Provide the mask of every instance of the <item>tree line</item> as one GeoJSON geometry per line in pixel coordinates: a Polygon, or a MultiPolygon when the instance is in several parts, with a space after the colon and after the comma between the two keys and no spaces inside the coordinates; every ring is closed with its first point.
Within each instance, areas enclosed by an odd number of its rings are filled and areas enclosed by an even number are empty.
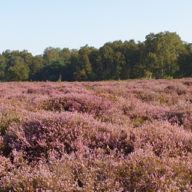
{"type": "Polygon", "coordinates": [[[0,81],[47,81],[45,80],[54,81],[87,81],[131,79],[136,78],[173,78],[192,77],[192,44],[182,41],[178,34],[166,31],[155,34],[151,33],[147,35],[144,42],[136,42],[133,40],[121,42],[121,41],[108,42],[98,49],[87,45],[83,46],[78,50],[65,48],[63,49],[50,47],[45,49],[43,54],[34,56],[26,50],[22,51],[13,51],[7,50],[0,54],[0,81]]]}

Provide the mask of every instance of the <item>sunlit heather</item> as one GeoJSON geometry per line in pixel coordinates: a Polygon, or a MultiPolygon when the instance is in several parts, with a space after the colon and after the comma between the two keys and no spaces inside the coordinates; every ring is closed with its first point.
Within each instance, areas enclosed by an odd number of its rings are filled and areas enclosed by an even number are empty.
{"type": "Polygon", "coordinates": [[[144,80],[122,81],[58,83],[50,82],[28,83],[30,82],[6,83],[0,83],[0,191],[95,191],[122,191],[191,191],[192,155],[192,101],[191,97],[192,91],[192,78],[176,80],[144,80]]]}

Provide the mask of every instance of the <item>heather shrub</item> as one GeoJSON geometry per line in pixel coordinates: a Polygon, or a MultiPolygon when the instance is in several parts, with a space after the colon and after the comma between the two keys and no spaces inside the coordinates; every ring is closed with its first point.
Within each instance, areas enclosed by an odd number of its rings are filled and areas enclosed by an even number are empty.
{"type": "Polygon", "coordinates": [[[1,83],[0,98],[0,191],[64,191],[68,192],[75,191],[108,191],[112,192],[139,191],[156,191],[160,192],[187,191],[192,191],[192,129],[192,107],[191,96],[192,90],[191,79],[169,80],[155,80],[114,81],[98,82],[77,82],[69,83],[65,82],[55,83],[51,82],[23,83],[1,83]]]}
{"type": "Polygon", "coordinates": [[[43,104],[43,108],[47,110],[58,111],[69,111],[74,112],[72,111],[84,112],[98,116],[105,112],[110,110],[110,106],[112,105],[109,101],[105,100],[100,97],[92,96],[94,95],[76,94],[68,94],[64,96],[66,97],[60,97],[52,98],[47,101],[46,100],[43,104]]]}
{"type": "Polygon", "coordinates": [[[151,146],[154,153],[158,156],[162,156],[166,155],[167,156],[174,157],[184,155],[190,152],[191,154],[192,150],[192,133],[183,129],[183,128],[179,127],[176,125],[174,126],[167,122],[160,122],[156,121],[156,122],[141,126],[142,127],[133,130],[133,132],[135,139],[134,145],[135,149],[141,149],[141,148],[145,149],[145,147],[149,145],[151,146]]]}
{"type": "Polygon", "coordinates": [[[124,159],[120,157],[116,158],[112,155],[105,157],[101,154],[97,156],[93,156],[89,155],[88,158],[80,158],[73,156],[64,156],[62,160],[57,160],[52,155],[52,160],[48,164],[43,161],[34,166],[29,166],[24,163],[20,168],[13,168],[14,172],[8,172],[7,175],[2,177],[0,181],[0,190],[9,191],[7,190],[16,191],[33,191],[37,190],[41,191],[45,190],[56,191],[112,191],[178,191],[191,191],[191,166],[192,164],[190,156],[179,158],[160,158],[155,155],[149,146],[146,150],[140,149],[130,154],[128,158],[124,159]]]}
{"type": "Polygon", "coordinates": [[[183,84],[188,86],[192,86],[192,81],[184,81],[183,84]]]}
{"type": "Polygon", "coordinates": [[[175,191],[192,191],[191,180],[191,170],[192,172],[191,165],[191,156],[187,157],[177,158],[166,158],[168,157],[161,158],[157,157],[152,151],[149,146],[145,151],[140,149],[136,151],[130,155],[128,160],[124,161],[123,159],[121,162],[121,166],[117,167],[119,181],[124,191],[144,191],[148,192],[159,191],[166,191],[170,192],[175,191]]]}
{"type": "Polygon", "coordinates": [[[3,138],[4,137],[0,136],[0,154],[2,154],[3,148],[4,147],[3,138]]]}
{"type": "Polygon", "coordinates": [[[165,106],[155,106],[151,104],[141,102],[141,101],[135,98],[130,97],[130,100],[121,99],[119,103],[121,107],[124,114],[130,118],[133,125],[133,126],[137,127],[148,121],[159,120],[165,120],[167,117],[167,113],[169,112],[169,108],[165,106]]]}
{"type": "Polygon", "coordinates": [[[109,122],[113,123],[122,124],[122,122],[127,121],[123,113],[116,104],[106,99],[99,96],[96,96],[88,94],[78,94],[74,93],[76,94],[66,94],[65,96],[61,97],[56,97],[45,99],[44,101],[40,101],[40,109],[57,112],[67,111],[72,112],[87,113],[90,115],[94,116],[95,118],[105,122],[109,122]],[[116,117],[118,116],[119,118],[116,117]]]}
{"type": "Polygon", "coordinates": [[[173,93],[171,94],[175,93],[179,95],[183,95],[186,94],[187,91],[185,87],[181,84],[176,84],[178,85],[169,85],[164,89],[165,93],[173,93]]]}
{"type": "Polygon", "coordinates": [[[125,192],[126,191],[144,191],[148,192],[157,191],[160,187],[160,183],[157,178],[163,176],[165,171],[161,165],[161,163],[159,159],[154,155],[154,153],[149,150],[144,151],[142,150],[138,150],[130,155],[128,160],[126,160],[122,161],[122,165],[118,167],[117,172],[121,185],[125,192]]]}
{"type": "Polygon", "coordinates": [[[28,93],[26,94],[31,94],[46,95],[56,94],[60,93],[54,90],[55,89],[47,88],[28,88],[26,92],[28,93]]]}
{"type": "Polygon", "coordinates": [[[123,191],[121,185],[116,179],[116,168],[118,168],[118,160],[116,159],[113,160],[113,157],[108,157],[104,160],[97,157],[89,157],[89,159],[81,159],[74,157],[66,157],[62,160],[58,160],[54,159],[48,164],[41,162],[34,166],[28,166],[27,164],[23,164],[23,166],[16,169],[13,169],[14,173],[8,173],[7,176],[2,177],[0,184],[0,190],[7,191],[9,190],[14,191],[43,191],[47,190],[52,191],[67,191],[65,192],[74,191],[86,191],[90,192],[95,191],[110,191],[114,192],[119,191],[123,191]]]}
{"type": "Polygon", "coordinates": [[[169,100],[164,94],[163,96],[159,96],[155,98],[156,101],[160,101],[159,102],[161,105],[163,104],[167,104],[169,101],[169,100]]]}
{"type": "Polygon", "coordinates": [[[168,118],[169,122],[171,122],[172,124],[176,124],[175,123],[182,126],[187,129],[191,129],[192,123],[192,106],[190,102],[187,101],[183,102],[185,101],[181,101],[179,102],[175,105],[171,107],[169,112],[168,114],[168,118]]]}
{"type": "Polygon", "coordinates": [[[22,151],[26,159],[30,160],[29,161],[41,159],[42,157],[47,158],[47,155],[50,150],[55,150],[60,158],[64,154],[76,153],[82,155],[92,151],[98,148],[103,148],[106,152],[110,149],[112,150],[117,149],[126,155],[133,151],[133,146],[130,140],[129,133],[126,129],[97,121],[90,116],[84,116],[76,114],[72,114],[68,112],[65,112],[60,114],[55,114],[51,113],[44,115],[40,115],[40,114],[32,116],[30,120],[23,121],[20,125],[16,124],[11,125],[6,133],[4,137],[5,149],[7,155],[12,156],[12,152],[15,148],[18,151],[22,151]]]}
{"type": "Polygon", "coordinates": [[[35,166],[29,166],[25,163],[23,166],[13,170],[13,172],[7,174],[7,176],[2,178],[1,186],[0,189],[6,191],[30,191],[28,192],[35,191],[67,191],[65,192],[74,191],[80,191],[80,189],[78,185],[78,183],[73,172],[72,166],[72,162],[66,161],[64,163],[54,164],[54,168],[53,170],[52,165],[48,165],[42,162],[35,166]]]}
{"type": "Polygon", "coordinates": [[[157,97],[157,93],[153,92],[154,91],[144,90],[140,88],[140,89],[133,90],[133,95],[134,93],[135,97],[145,102],[148,102],[152,101],[157,97]]]}
{"type": "Polygon", "coordinates": [[[0,155],[0,181],[1,179],[1,178],[7,176],[7,174],[11,169],[12,171],[13,166],[14,167],[8,158],[4,157],[5,156],[0,155]]]}
{"type": "Polygon", "coordinates": [[[0,133],[1,135],[5,135],[5,133],[8,127],[13,123],[19,123],[20,121],[20,119],[16,114],[12,113],[14,114],[10,114],[13,112],[6,112],[8,113],[4,112],[6,113],[0,114],[0,133]]]}

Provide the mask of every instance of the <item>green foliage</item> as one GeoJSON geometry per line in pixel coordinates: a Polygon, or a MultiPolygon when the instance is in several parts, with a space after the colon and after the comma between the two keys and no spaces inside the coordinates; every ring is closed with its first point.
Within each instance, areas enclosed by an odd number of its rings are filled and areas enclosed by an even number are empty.
{"type": "Polygon", "coordinates": [[[33,80],[38,80],[38,74],[40,70],[44,67],[44,61],[42,56],[35,56],[35,58],[34,56],[30,65],[29,64],[30,71],[29,78],[33,80]]]}
{"type": "Polygon", "coordinates": [[[27,65],[20,63],[22,64],[17,64],[13,66],[11,66],[8,68],[7,75],[7,80],[10,81],[16,81],[27,80],[29,76],[29,70],[28,66],[25,66],[27,65]]]}
{"type": "Polygon", "coordinates": [[[39,76],[40,80],[46,81],[44,80],[57,81],[59,79],[60,75],[62,76],[63,71],[65,67],[65,64],[63,60],[59,59],[58,60],[54,60],[49,64],[44,66],[39,72],[39,76]]]}
{"type": "Polygon", "coordinates": [[[148,71],[145,71],[145,78],[150,79],[152,78],[152,72],[148,71]]]}
{"type": "Polygon", "coordinates": [[[167,76],[166,79],[171,80],[173,79],[173,76],[167,76]]]}
{"type": "Polygon", "coordinates": [[[167,76],[173,76],[179,70],[178,57],[185,49],[185,48],[179,36],[175,33],[165,32],[160,32],[162,33],[154,34],[152,33],[146,36],[146,40],[145,40],[143,49],[141,57],[141,61],[147,70],[152,72],[155,78],[164,78],[167,76]]]}
{"type": "Polygon", "coordinates": [[[0,55],[0,80],[3,80],[5,77],[6,61],[6,58],[2,55],[0,55]]]}
{"type": "Polygon", "coordinates": [[[67,48],[62,48],[64,49],[50,47],[46,48],[43,55],[34,56],[25,50],[23,51],[15,51],[5,50],[0,56],[0,81],[23,81],[27,80],[34,81],[43,81],[47,80],[52,81],[58,81],[61,74],[62,78],[62,81],[84,81],[107,80],[121,80],[139,78],[145,78],[149,79],[154,78],[162,78],[171,79],[173,78],[192,77],[192,45],[181,41],[180,37],[176,33],[166,32],[161,32],[156,34],[152,33],[146,36],[146,40],[143,42],[136,42],[133,40],[121,42],[121,41],[108,42],[98,49],[86,45],[77,50],[71,50],[67,48]]]}
{"type": "Polygon", "coordinates": [[[178,61],[180,70],[179,71],[177,74],[177,77],[191,77],[192,75],[192,45],[190,44],[185,44],[185,51],[181,54],[179,56],[178,61]]]}
{"type": "Polygon", "coordinates": [[[60,49],[58,48],[54,49],[56,48],[49,47],[47,48],[46,48],[44,52],[43,57],[44,58],[46,62],[50,64],[53,60],[55,60],[59,58],[59,53],[60,49]]]}

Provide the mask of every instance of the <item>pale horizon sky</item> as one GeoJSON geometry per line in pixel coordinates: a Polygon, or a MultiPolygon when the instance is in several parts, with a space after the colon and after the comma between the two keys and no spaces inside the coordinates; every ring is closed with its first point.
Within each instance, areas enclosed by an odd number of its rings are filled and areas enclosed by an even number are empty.
{"type": "Polygon", "coordinates": [[[98,48],[108,41],[123,40],[121,41],[133,39],[136,41],[145,41],[145,36],[152,32],[157,33],[163,31],[175,32],[180,36],[183,41],[192,42],[192,1],[190,0],[91,0],[16,0],[0,0],[0,19],[1,23],[0,48],[0,53],[7,49],[14,50],[27,50],[34,55],[43,54],[44,49],[48,47],[53,47],[77,49],[87,44],[98,48]]]}

